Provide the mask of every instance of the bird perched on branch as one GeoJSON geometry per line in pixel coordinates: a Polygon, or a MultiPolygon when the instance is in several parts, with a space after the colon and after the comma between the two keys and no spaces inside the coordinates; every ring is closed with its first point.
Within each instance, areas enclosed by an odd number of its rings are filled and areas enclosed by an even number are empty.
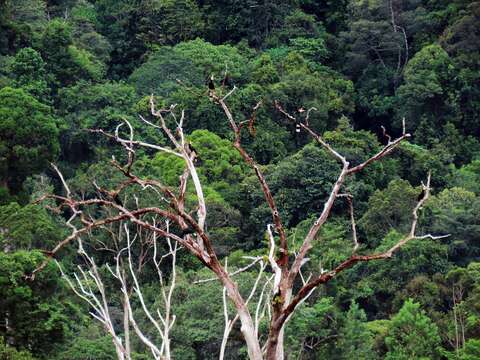
{"type": "Polygon", "coordinates": [[[211,74],[208,80],[207,84],[210,91],[214,91],[215,89],[214,79],[214,75],[212,74],[211,74]]]}
{"type": "Polygon", "coordinates": [[[231,87],[232,85],[231,79],[228,75],[228,73],[225,73],[224,79],[223,79],[222,83],[222,87],[231,87]]]}
{"type": "Polygon", "coordinates": [[[420,194],[419,195],[418,194],[417,201],[420,201],[424,198],[425,194],[425,189],[422,188],[422,190],[420,194]]]}
{"type": "Polygon", "coordinates": [[[197,151],[193,146],[191,143],[187,142],[185,144],[186,151],[187,153],[195,164],[201,164],[201,159],[200,159],[197,151]]]}
{"type": "Polygon", "coordinates": [[[107,199],[112,201],[118,205],[122,207],[123,207],[123,203],[120,198],[119,193],[119,191],[110,191],[97,187],[98,191],[107,198],[107,199]]]}
{"type": "Polygon", "coordinates": [[[189,227],[185,229],[181,231],[182,232],[178,235],[183,238],[184,237],[188,235],[192,235],[195,234],[195,230],[189,227]]]}
{"type": "Polygon", "coordinates": [[[193,157],[197,157],[198,154],[196,150],[191,143],[187,142],[186,141],[185,145],[187,153],[193,157]]]}

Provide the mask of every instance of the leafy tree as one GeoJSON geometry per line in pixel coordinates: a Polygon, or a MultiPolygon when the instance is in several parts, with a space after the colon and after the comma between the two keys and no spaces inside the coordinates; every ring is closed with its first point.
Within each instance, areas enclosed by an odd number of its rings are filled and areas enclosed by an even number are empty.
{"type": "Polygon", "coordinates": [[[438,358],[438,352],[440,343],[440,339],[437,326],[430,320],[423,310],[420,309],[420,305],[411,300],[407,300],[397,315],[392,318],[389,328],[387,337],[385,339],[388,350],[385,359],[392,360],[410,359],[414,358],[421,359],[433,359],[438,358]]]}
{"type": "Polygon", "coordinates": [[[374,359],[375,355],[373,352],[373,339],[372,335],[368,329],[366,323],[366,314],[353,300],[346,315],[345,322],[340,334],[340,337],[337,343],[338,347],[341,351],[341,359],[350,359],[354,358],[363,359],[374,359]]]}
{"type": "Polygon", "coordinates": [[[307,59],[314,61],[321,61],[327,56],[327,52],[325,41],[325,31],[315,20],[314,16],[305,13],[298,9],[295,10],[285,18],[285,24],[281,27],[273,31],[269,36],[266,41],[269,47],[275,47],[283,45],[289,45],[292,49],[297,51],[307,59]]]}
{"type": "Polygon", "coordinates": [[[217,43],[222,43],[230,40],[236,43],[243,38],[247,39],[250,45],[256,47],[260,47],[271,32],[283,25],[285,18],[293,9],[294,2],[290,0],[271,0],[265,1],[251,0],[240,2],[232,0],[223,1],[221,5],[212,0],[205,0],[202,9],[205,14],[205,20],[206,24],[205,35],[208,40],[217,43]]]}
{"type": "Polygon", "coordinates": [[[476,339],[469,339],[465,344],[464,349],[463,347],[460,351],[460,357],[457,357],[457,354],[452,354],[451,358],[454,359],[456,358],[462,360],[474,360],[480,357],[480,340],[476,339]]]}
{"type": "Polygon", "coordinates": [[[438,45],[430,45],[425,47],[414,56],[408,63],[405,70],[405,83],[398,90],[398,98],[400,110],[400,115],[405,117],[411,129],[413,119],[424,119],[433,130],[435,127],[442,126],[454,113],[455,107],[451,85],[451,81],[454,71],[454,66],[447,53],[438,45]]]}
{"type": "Polygon", "coordinates": [[[219,86],[224,77],[224,73],[227,68],[231,81],[235,81],[241,78],[246,64],[246,60],[235,47],[228,45],[214,45],[198,38],[191,41],[183,42],[172,48],[168,47],[162,47],[151,55],[146,63],[137,69],[130,78],[140,94],[145,95],[153,94],[162,96],[173,90],[172,83],[176,83],[177,79],[189,85],[201,86],[206,93],[206,80],[208,76],[214,75],[218,86],[219,86]]]}
{"type": "Polygon", "coordinates": [[[349,1],[347,0],[334,1],[330,0],[301,0],[299,3],[304,12],[311,14],[314,14],[316,18],[323,21],[329,32],[336,34],[345,28],[348,15],[347,9],[349,1]]]}
{"type": "Polygon", "coordinates": [[[298,355],[305,353],[314,355],[334,356],[335,351],[332,351],[334,347],[334,339],[337,335],[335,330],[340,321],[340,314],[334,303],[332,298],[327,297],[323,297],[314,302],[311,306],[304,306],[298,310],[298,313],[292,318],[290,326],[286,329],[286,337],[288,353],[298,355]],[[304,345],[310,345],[307,349],[304,345]]]}
{"type": "Polygon", "coordinates": [[[117,355],[113,346],[112,345],[112,339],[108,336],[104,335],[98,327],[91,325],[86,328],[79,334],[69,341],[61,350],[57,351],[55,356],[52,358],[55,360],[86,360],[90,359],[101,360],[113,360],[117,359],[117,355]]]}
{"type": "Polygon", "coordinates": [[[21,88],[37,99],[45,103],[48,103],[50,92],[51,91],[48,85],[48,77],[45,68],[45,64],[42,58],[38,52],[31,48],[22,48],[16,55],[11,65],[10,66],[14,80],[13,85],[17,88],[21,88]]]}
{"type": "Polygon", "coordinates": [[[275,83],[279,80],[278,72],[272,60],[270,55],[268,53],[264,53],[259,57],[255,60],[253,70],[251,73],[251,80],[257,84],[264,85],[275,83]]]}
{"type": "Polygon", "coordinates": [[[77,47],[73,44],[73,40],[71,26],[67,23],[63,21],[55,19],[50,21],[42,35],[41,42],[41,49],[42,56],[46,62],[46,69],[56,77],[57,83],[55,84],[57,88],[63,86],[69,85],[80,79],[99,80],[103,77],[105,72],[104,65],[86,50],[77,47]]]}
{"type": "Polygon", "coordinates": [[[419,304],[425,309],[428,316],[438,324],[438,322],[443,320],[444,313],[448,311],[451,296],[451,292],[445,284],[444,274],[437,273],[430,277],[423,274],[417,276],[410,280],[403,289],[397,292],[394,301],[394,306],[398,311],[406,300],[411,299],[419,304]]]}
{"type": "MultiPolygon", "coordinates": [[[[381,262],[371,262],[367,264],[362,264],[350,271],[339,289],[340,296],[354,299],[373,316],[378,319],[388,317],[396,305],[394,295],[403,290],[412,279],[421,274],[432,276],[437,273],[445,273],[452,267],[447,258],[448,250],[447,246],[431,239],[424,239],[421,241],[408,243],[388,264],[381,262]],[[353,287],[347,284],[357,284],[353,287]]],[[[379,253],[391,247],[396,242],[404,236],[400,233],[391,231],[373,252],[379,253]]]]}
{"type": "Polygon", "coordinates": [[[466,340],[473,339],[478,339],[479,334],[480,316],[480,311],[478,304],[480,297],[480,266],[478,262],[471,262],[466,268],[456,267],[447,273],[445,278],[446,284],[449,288],[452,302],[452,313],[448,315],[454,318],[454,323],[449,327],[451,340],[453,344],[457,343],[459,348],[465,346],[466,340]]]}
{"type": "MultiPolygon", "coordinates": [[[[137,113],[133,110],[137,105],[138,98],[133,87],[123,82],[107,82],[99,84],[92,84],[88,82],[80,81],[76,84],[59,90],[59,99],[58,112],[65,119],[66,128],[62,135],[62,158],[73,164],[78,164],[83,161],[91,159],[93,155],[95,146],[104,144],[102,137],[92,136],[84,129],[102,129],[112,133],[123,118],[128,119],[135,128],[142,132],[143,124],[137,116],[133,118],[137,113]]],[[[154,132],[149,132],[145,138],[151,140],[154,132]]]]}
{"type": "Polygon", "coordinates": [[[142,15],[140,19],[139,30],[139,37],[142,38],[148,48],[153,48],[160,45],[173,45],[182,41],[190,40],[201,34],[204,26],[202,16],[196,1],[190,0],[142,0],[139,9],[142,15]]]}
{"type": "Polygon", "coordinates": [[[18,351],[13,347],[12,347],[5,343],[4,339],[0,336],[0,357],[1,359],[10,360],[35,360],[31,354],[27,351],[18,351]]]}
{"type": "Polygon", "coordinates": [[[393,228],[400,232],[407,232],[411,219],[411,212],[414,208],[417,197],[420,193],[420,190],[413,188],[407,181],[398,179],[391,181],[386,189],[382,190],[377,190],[370,198],[368,202],[368,210],[359,221],[359,224],[370,240],[371,244],[375,244],[393,228]]]}
{"type": "Polygon", "coordinates": [[[135,70],[129,79],[130,83],[134,86],[139,94],[146,95],[154,94],[157,96],[165,96],[177,88],[176,80],[178,79],[190,84],[193,84],[198,86],[202,85],[202,79],[198,78],[200,70],[194,63],[192,59],[187,58],[170,47],[162,47],[150,55],[147,61],[135,70]]]}
{"type": "Polygon", "coordinates": [[[470,163],[463,166],[455,172],[452,176],[451,184],[457,187],[461,187],[469,191],[474,192],[477,196],[480,195],[480,159],[476,159],[470,163]]]}
{"type": "Polygon", "coordinates": [[[60,241],[64,235],[61,229],[48,214],[46,210],[36,205],[29,205],[22,207],[13,201],[8,205],[0,206],[0,226],[2,229],[0,236],[0,246],[9,251],[22,249],[27,250],[42,248],[50,248],[60,241]]]}
{"type": "Polygon", "coordinates": [[[55,159],[59,151],[57,123],[52,116],[49,108],[39,102],[22,90],[7,87],[0,90],[0,146],[1,150],[0,165],[2,176],[2,182],[13,190],[17,190],[25,178],[29,175],[43,170],[49,161],[55,159]]]}
{"type": "MultiPolygon", "coordinates": [[[[294,52],[290,52],[284,61],[284,75],[278,83],[272,85],[270,97],[278,101],[291,113],[295,113],[300,106],[306,109],[314,107],[316,110],[311,113],[309,122],[316,129],[320,131],[324,131],[335,127],[337,119],[342,115],[347,115],[352,112],[354,108],[353,95],[353,85],[350,81],[345,79],[337,73],[325,69],[318,72],[313,72],[308,69],[308,65],[300,54],[294,52]]],[[[292,134],[295,128],[292,124],[292,134]]]]}
{"type": "Polygon", "coordinates": [[[144,55],[147,50],[146,45],[139,35],[139,30],[141,14],[139,12],[140,6],[140,0],[131,1],[129,0],[99,0],[94,2],[97,13],[97,19],[99,26],[98,31],[107,38],[112,47],[111,58],[109,69],[110,75],[116,80],[122,79],[129,75],[133,70],[141,64],[144,55]]]}
{"type": "Polygon", "coordinates": [[[67,300],[62,298],[63,290],[56,267],[52,262],[33,282],[25,278],[25,274],[31,273],[44,258],[39,252],[18,251],[13,253],[0,252],[0,287],[2,295],[0,302],[0,311],[2,319],[6,319],[9,326],[0,328],[0,335],[6,339],[17,348],[29,350],[37,354],[48,354],[56,343],[63,341],[72,324],[67,314],[73,310],[72,304],[67,300]]]}
{"type": "Polygon", "coordinates": [[[477,215],[480,208],[480,202],[478,198],[475,194],[461,188],[454,188],[450,189],[446,189],[432,198],[428,208],[431,213],[431,222],[429,225],[432,231],[442,231],[447,234],[451,234],[451,236],[445,240],[449,248],[449,256],[453,261],[464,265],[480,256],[480,250],[478,246],[478,237],[480,226],[477,215]]]}
{"type": "Polygon", "coordinates": [[[83,0],[78,2],[71,10],[71,16],[70,21],[72,25],[72,35],[76,46],[87,51],[95,56],[100,61],[107,64],[110,60],[110,54],[113,50],[111,45],[105,37],[97,32],[98,16],[94,5],[86,1],[83,0]]]}

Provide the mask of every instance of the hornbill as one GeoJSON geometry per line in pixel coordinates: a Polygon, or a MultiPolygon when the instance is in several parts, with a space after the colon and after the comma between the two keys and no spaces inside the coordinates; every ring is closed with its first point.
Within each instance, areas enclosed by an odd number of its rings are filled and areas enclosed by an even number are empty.
{"type": "Polygon", "coordinates": [[[211,74],[208,81],[208,87],[210,91],[214,91],[215,89],[214,79],[214,75],[212,74],[211,74]]]}
{"type": "Polygon", "coordinates": [[[418,195],[417,200],[418,202],[422,200],[424,198],[425,194],[425,189],[422,188],[422,190],[420,194],[418,195]]]}
{"type": "Polygon", "coordinates": [[[179,237],[183,237],[182,238],[188,235],[191,235],[195,234],[195,230],[189,227],[183,230],[181,230],[181,234],[180,232],[179,237]]]}
{"type": "Polygon", "coordinates": [[[222,82],[222,86],[225,87],[231,87],[232,85],[231,79],[228,75],[227,73],[226,73],[222,82]]]}
{"type": "Polygon", "coordinates": [[[195,164],[199,164],[200,159],[198,155],[198,153],[191,143],[187,142],[186,142],[185,146],[188,154],[192,159],[195,164]]]}
{"type": "Polygon", "coordinates": [[[185,144],[186,149],[188,154],[194,156],[192,157],[196,157],[198,153],[197,152],[196,150],[191,143],[187,142],[185,144]]]}

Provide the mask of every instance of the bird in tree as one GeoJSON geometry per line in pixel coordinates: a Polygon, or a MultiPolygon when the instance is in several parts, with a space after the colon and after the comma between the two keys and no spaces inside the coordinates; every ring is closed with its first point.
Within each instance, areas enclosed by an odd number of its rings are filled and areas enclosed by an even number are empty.
{"type": "Polygon", "coordinates": [[[212,74],[211,74],[208,81],[208,87],[210,91],[214,91],[215,89],[214,79],[214,75],[212,74]]]}
{"type": "Polygon", "coordinates": [[[425,194],[425,190],[423,187],[422,190],[418,196],[417,199],[417,201],[420,201],[424,198],[425,194]]]}
{"type": "Polygon", "coordinates": [[[224,78],[222,82],[222,86],[223,88],[227,87],[231,87],[232,86],[232,82],[230,77],[226,71],[224,78]]]}
{"type": "Polygon", "coordinates": [[[194,163],[198,163],[199,159],[197,150],[195,149],[191,143],[187,142],[186,141],[185,147],[187,152],[194,163]]]}

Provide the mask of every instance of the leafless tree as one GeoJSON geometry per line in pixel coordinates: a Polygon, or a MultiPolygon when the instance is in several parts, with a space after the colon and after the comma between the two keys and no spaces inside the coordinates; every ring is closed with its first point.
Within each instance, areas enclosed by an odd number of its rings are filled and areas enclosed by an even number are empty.
{"type": "MultiPolygon", "coordinates": [[[[119,294],[110,294],[105,283],[106,280],[93,256],[86,251],[82,240],[79,236],[79,254],[84,261],[83,265],[77,265],[78,271],[73,274],[73,278],[65,273],[59,262],[56,262],[63,277],[74,292],[90,306],[92,317],[100,322],[104,329],[111,337],[119,360],[131,360],[131,344],[130,329],[132,328],[140,340],[157,360],[166,360],[171,359],[170,341],[170,331],[175,321],[175,317],[172,313],[172,298],[176,283],[176,256],[178,248],[178,243],[166,238],[169,251],[161,256],[156,233],[139,229],[132,238],[130,230],[126,223],[119,222],[117,234],[111,228],[107,229],[113,240],[111,245],[94,239],[90,243],[100,243],[101,248],[94,249],[98,252],[108,252],[113,254],[113,264],[107,262],[105,266],[114,281],[118,284],[119,294]],[[139,276],[148,260],[154,264],[158,277],[158,281],[162,304],[162,311],[157,308],[153,313],[146,304],[139,280],[139,276]],[[140,303],[144,316],[158,333],[161,341],[158,345],[140,328],[136,319],[131,300],[134,295],[140,303]],[[120,298],[123,311],[123,339],[117,332],[114,325],[111,306],[114,295],[120,298]],[[161,263],[165,258],[169,258],[171,264],[170,279],[168,285],[161,269],[161,263]],[[134,250],[139,250],[135,255],[134,250]]],[[[168,221],[164,226],[169,227],[168,221]]]]}
{"type": "MultiPolygon", "coordinates": [[[[156,234],[159,238],[170,239],[184,248],[201,261],[204,266],[211,270],[224,289],[224,299],[229,298],[236,312],[232,320],[225,310],[225,329],[223,350],[233,324],[238,318],[250,359],[257,360],[263,359],[278,360],[284,359],[284,330],[286,324],[300,304],[304,302],[319,285],[327,283],[338,274],[360,262],[391,258],[397,250],[412,240],[426,238],[437,239],[443,237],[430,234],[420,235],[416,233],[419,211],[430,196],[431,184],[429,175],[423,186],[423,195],[412,211],[412,220],[409,233],[385,252],[366,255],[358,255],[359,240],[356,235],[353,205],[349,208],[354,239],[351,255],[331,269],[323,269],[318,273],[304,278],[301,267],[308,261],[308,255],[320,230],[328,219],[337,198],[346,197],[351,202],[351,196],[343,192],[345,180],[388,155],[402,142],[411,136],[403,129],[401,136],[395,139],[388,137],[388,143],[378,152],[358,165],[354,166],[311,128],[308,122],[309,113],[315,109],[309,109],[301,120],[286,112],[279,103],[275,103],[276,109],[299,128],[304,131],[336,159],[340,166],[338,176],[321,211],[303,240],[297,252],[291,252],[288,246],[286,232],[275,200],[261,168],[242,146],[242,130],[246,127],[251,131],[259,103],[253,110],[253,115],[250,120],[237,122],[226,101],[235,91],[235,87],[223,96],[218,89],[209,91],[209,98],[221,107],[234,134],[233,145],[255,174],[271,212],[272,224],[265,224],[270,244],[268,259],[253,258],[251,264],[260,264],[259,276],[250,295],[245,299],[234,280],[235,271],[229,274],[226,261],[222,264],[215,251],[206,229],[206,219],[207,211],[203,189],[196,167],[196,154],[184,136],[184,111],[177,112],[175,105],[157,110],[153,96],[150,101],[151,111],[155,122],[142,118],[144,123],[164,133],[170,143],[170,147],[153,144],[134,139],[133,127],[125,120],[112,134],[98,129],[91,131],[112,138],[125,149],[127,156],[126,163],[122,165],[113,157],[112,165],[125,176],[125,180],[116,189],[100,191],[98,197],[87,199],[78,199],[69,189],[60,172],[56,169],[64,185],[66,195],[52,195],[47,197],[57,200],[60,208],[69,208],[72,215],[67,224],[72,230],[71,234],[50,252],[51,257],[69,243],[96,228],[121,221],[128,222],[156,234]],[[143,178],[133,172],[136,151],[140,146],[173,155],[183,160],[185,167],[177,188],[168,187],[158,180],[143,178]],[[149,192],[158,198],[158,206],[148,207],[135,206],[129,207],[114,200],[116,196],[136,186],[139,191],[149,192]],[[189,180],[193,185],[196,201],[193,211],[186,208],[185,199],[189,180]],[[264,341],[258,332],[258,323],[265,312],[269,314],[269,329],[264,341]],[[87,208],[100,207],[108,210],[111,215],[94,218],[86,216],[87,208]],[[254,313],[248,307],[249,300],[257,287],[263,288],[254,313]],[[151,220],[152,215],[174,225],[178,231],[161,226],[151,220]],[[259,280],[267,263],[271,267],[273,275],[259,280]],[[121,126],[127,127],[126,136],[121,136],[121,126]],[[77,228],[74,222],[82,225],[77,228]]],[[[122,274],[112,271],[122,282],[122,274]]],[[[33,274],[45,267],[45,262],[33,274]]]]}

